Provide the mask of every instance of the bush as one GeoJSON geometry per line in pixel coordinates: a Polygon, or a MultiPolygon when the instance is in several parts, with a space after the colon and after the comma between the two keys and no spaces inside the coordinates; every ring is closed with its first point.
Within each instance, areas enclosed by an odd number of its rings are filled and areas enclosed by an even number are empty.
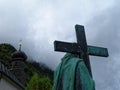
{"type": "Polygon", "coordinates": [[[28,84],[26,90],[52,90],[52,85],[51,85],[49,77],[42,77],[41,79],[37,73],[35,73],[28,84]]]}

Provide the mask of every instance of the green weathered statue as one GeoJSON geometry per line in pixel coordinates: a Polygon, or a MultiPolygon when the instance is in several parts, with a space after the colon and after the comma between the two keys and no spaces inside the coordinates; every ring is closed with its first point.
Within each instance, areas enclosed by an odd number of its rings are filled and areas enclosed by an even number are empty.
{"type": "Polygon", "coordinates": [[[61,63],[59,65],[56,69],[54,75],[54,82],[53,89],[51,90],[94,90],[94,82],[90,75],[89,74],[88,70],[85,65],[82,59],[78,58],[78,55],[67,53],[62,59],[61,63]]]}

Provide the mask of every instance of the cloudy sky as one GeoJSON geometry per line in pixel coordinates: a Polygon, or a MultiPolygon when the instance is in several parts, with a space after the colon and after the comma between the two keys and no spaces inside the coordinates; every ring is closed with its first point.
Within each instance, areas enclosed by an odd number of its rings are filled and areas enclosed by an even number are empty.
{"type": "Polygon", "coordinates": [[[76,41],[75,30],[74,26],[77,24],[84,25],[85,27],[86,35],[88,44],[96,46],[107,47],[109,51],[109,55],[111,55],[107,58],[97,57],[90,57],[91,61],[92,70],[94,79],[96,83],[96,90],[120,90],[120,69],[119,71],[120,62],[119,57],[120,59],[120,46],[119,48],[120,42],[119,43],[120,37],[120,17],[119,19],[120,13],[120,4],[119,6],[120,1],[118,0],[0,0],[0,43],[9,43],[16,47],[18,50],[18,43],[21,38],[22,40],[23,46],[22,48],[30,58],[32,58],[37,61],[47,64],[50,68],[55,69],[56,67],[60,62],[60,58],[62,58],[64,54],[65,53],[58,52],[54,52],[53,44],[54,40],[58,40],[70,42],[74,42],[76,41]]]}

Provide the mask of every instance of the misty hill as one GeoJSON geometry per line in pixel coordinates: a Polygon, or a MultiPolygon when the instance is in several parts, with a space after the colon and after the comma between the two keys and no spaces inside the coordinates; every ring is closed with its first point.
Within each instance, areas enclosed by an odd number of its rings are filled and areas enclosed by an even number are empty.
{"type": "Polygon", "coordinates": [[[11,54],[17,50],[11,45],[9,44],[0,44],[0,63],[1,61],[4,65],[5,63],[5,67],[6,65],[9,69],[10,68],[10,64],[9,63],[11,59],[12,59],[11,54]]]}
{"type": "Polygon", "coordinates": [[[49,67],[42,63],[38,63],[38,62],[32,60],[32,61],[27,62],[34,67],[37,71],[39,71],[42,76],[49,76],[52,81],[53,79],[53,72],[49,67]]]}
{"type": "MultiPolygon", "coordinates": [[[[24,69],[25,67],[25,72],[26,72],[28,76],[27,81],[29,82],[34,75],[35,74],[37,73],[38,74],[40,78],[47,78],[50,82],[52,86],[53,80],[53,71],[44,64],[43,63],[39,63],[34,60],[28,60],[25,62],[25,66],[24,69]]],[[[16,50],[12,45],[8,44],[4,43],[6,44],[0,44],[0,62],[1,62],[6,66],[7,66],[9,70],[11,68],[10,61],[12,58],[12,56],[11,56],[13,52],[17,51],[16,50]]]]}

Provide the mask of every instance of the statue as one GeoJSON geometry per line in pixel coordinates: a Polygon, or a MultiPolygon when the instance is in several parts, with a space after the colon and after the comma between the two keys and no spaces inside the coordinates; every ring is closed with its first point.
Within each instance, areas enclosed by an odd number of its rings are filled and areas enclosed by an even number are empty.
{"type": "Polygon", "coordinates": [[[54,75],[54,82],[53,89],[51,90],[94,90],[94,82],[89,73],[88,70],[85,65],[83,60],[79,58],[77,54],[73,54],[67,53],[61,60],[61,62],[57,68],[56,69],[54,75]]]}

